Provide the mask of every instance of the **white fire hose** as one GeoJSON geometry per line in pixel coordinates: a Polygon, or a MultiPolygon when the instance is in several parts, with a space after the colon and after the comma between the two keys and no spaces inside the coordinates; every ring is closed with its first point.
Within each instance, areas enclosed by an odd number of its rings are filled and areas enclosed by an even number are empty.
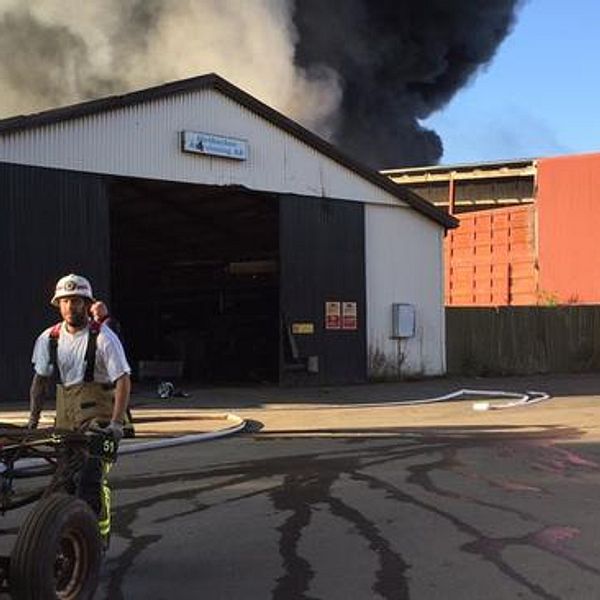
{"type": "MultiPolygon", "coordinates": [[[[348,404],[341,406],[314,406],[310,410],[328,409],[336,408],[343,409],[384,408],[420,405],[456,400],[468,396],[497,398],[509,398],[513,400],[495,402],[487,401],[477,401],[472,404],[472,409],[476,411],[498,410],[526,406],[548,400],[551,396],[545,392],[535,391],[526,391],[525,393],[509,392],[501,390],[488,390],[463,389],[441,396],[414,400],[374,403],[348,404]]],[[[153,450],[179,446],[217,439],[232,435],[241,431],[246,427],[246,421],[235,414],[227,413],[220,417],[231,422],[230,426],[217,431],[186,435],[143,442],[122,443],[117,454],[122,455],[135,454],[153,450]]],[[[18,461],[19,468],[27,468],[38,466],[44,462],[41,458],[30,458],[18,461]]],[[[268,410],[305,410],[306,407],[280,406],[269,406],[268,410]]],[[[0,473],[5,469],[0,465],[0,473]]]]}
{"type": "MultiPolygon", "coordinates": [[[[451,393],[436,397],[412,400],[372,403],[362,403],[338,405],[334,406],[328,405],[311,406],[311,410],[351,409],[400,407],[435,403],[456,400],[464,396],[469,396],[499,398],[512,398],[512,401],[496,402],[485,401],[473,403],[472,409],[477,411],[496,410],[516,407],[534,404],[552,398],[548,393],[536,391],[527,391],[523,393],[492,390],[462,389],[451,393]]],[[[274,410],[305,410],[305,407],[279,405],[275,406],[268,406],[267,409],[274,410]]]]}
{"type": "MultiPolygon", "coordinates": [[[[216,431],[185,435],[171,438],[163,438],[151,441],[143,442],[122,443],[119,447],[118,455],[125,455],[134,454],[159,449],[178,446],[212,440],[232,435],[243,430],[246,425],[246,421],[238,416],[230,413],[219,416],[223,419],[232,422],[232,425],[216,431]]],[[[27,469],[37,467],[47,463],[41,458],[25,458],[15,462],[19,469],[27,469]]],[[[6,468],[3,464],[0,464],[0,473],[4,472],[6,468]]],[[[212,414],[211,418],[216,418],[212,414]]]]}
{"type": "Polygon", "coordinates": [[[361,407],[390,406],[400,406],[426,404],[455,400],[467,396],[499,398],[512,398],[512,401],[496,402],[485,401],[479,402],[474,402],[472,406],[473,410],[481,411],[511,408],[537,403],[549,399],[550,395],[544,392],[534,391],[526,391],[525,393],[511,392],[499,390],[488,390],[462,389],[455,392],[436,397],[417,400],[395,402],[380,404],[362,404],[361,407]]]}
{"type": "MultiPolygon", "coordinates": [[[[144,442],[139,442],[128,444],[122,444],[119,448],[118,454],[121,455],[133,454],[152,450],[178,446],[216,439],[232,435],[243,430],[246,425],[246,421],[235,414],[227,413],[221,417],[233,423],[230,426],[216,431],[192,434],[169,438],[162,438],[157,440],[144,442]]],[[[216,418],[212,414],[211,418],[216,418]]]]}

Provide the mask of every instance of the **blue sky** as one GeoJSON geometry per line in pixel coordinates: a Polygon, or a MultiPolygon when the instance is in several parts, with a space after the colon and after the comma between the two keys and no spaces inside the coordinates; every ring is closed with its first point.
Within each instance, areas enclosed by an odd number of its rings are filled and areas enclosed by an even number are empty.
{"type": "Polygon", "coordinates": [[[469,86],[458,93],[446,107],[423,122],[426,127],[433,128],[442,138],[445,150],[440,164],[448,164],[546,156],[600,151],[600,0],[528,0],[520,10],[513,31],[500,47],[493,61],[473,79],[469,86]]]}

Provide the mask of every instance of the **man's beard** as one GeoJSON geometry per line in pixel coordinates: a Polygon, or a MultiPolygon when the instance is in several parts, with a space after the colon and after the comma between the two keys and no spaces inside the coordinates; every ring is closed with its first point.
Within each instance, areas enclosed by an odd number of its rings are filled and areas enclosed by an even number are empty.
{"type": "Polygon", "coordinates": [[[82,328],[86,325],[87,321],[85,313],[76,313],[70,315],[69,320],[67,321],[70,326],[78,329],[82,328]]]}

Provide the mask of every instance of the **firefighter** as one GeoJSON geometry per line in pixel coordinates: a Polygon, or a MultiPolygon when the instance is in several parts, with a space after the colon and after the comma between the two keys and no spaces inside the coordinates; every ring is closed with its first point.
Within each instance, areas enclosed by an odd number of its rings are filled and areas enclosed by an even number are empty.
{"type": "MultiPolygon", "coordinates": [[[[123,424],[130,397],[130,368],[121,343],[115,333],[107,327],[101,328],[89,318],[89,309],[94,300],[91,286],[87,278],[70,273],[58,280],[51,304],[59,309],[62,321],[42,332],[35,342],[32,360],[35,369],[30,391],[30,415],[28,427],[37,428],[44,405],[44,399],[53,395],[53,384],[55,384],[57,428],[81,431],[90,429],[100,431],[118,444],[123,436],[123,424]]],[[[107,545],[110,532],[110,491],[105,479],[111,463],[99,458],[89,457],[74,482],[76,494],[86,500],[99,517],[100,534],[107,545]]]]}

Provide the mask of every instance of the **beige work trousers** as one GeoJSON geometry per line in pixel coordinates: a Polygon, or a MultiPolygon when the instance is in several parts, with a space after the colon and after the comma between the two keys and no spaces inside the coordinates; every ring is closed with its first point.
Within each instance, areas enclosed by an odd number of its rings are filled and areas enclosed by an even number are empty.
{"type": "Polygon", "coordinates": [[[88,382],[69,386],[57,385],[56,402],[56,428],[74,430],[85,429],[94,422],[108,422],[112,419],[114,390],[96,382],[88,382]]]}

